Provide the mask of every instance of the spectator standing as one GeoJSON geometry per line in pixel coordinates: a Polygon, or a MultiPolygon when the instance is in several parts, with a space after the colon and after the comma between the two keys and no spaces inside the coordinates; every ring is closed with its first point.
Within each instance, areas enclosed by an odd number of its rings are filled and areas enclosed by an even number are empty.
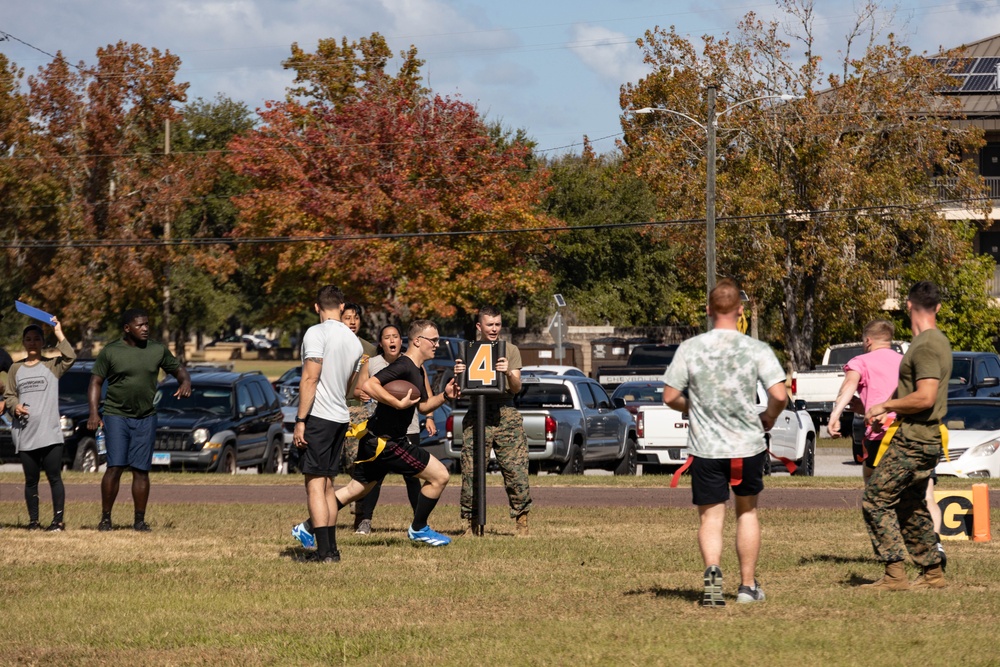
{"type": "MultiPolygon", "coordinates": [[[[522,417],[513,404],[513,398],[521,389],[520,370],[522,365],[520,351],[513,343],[506,343],[506,356],[496,360],[495,370],[506,377],[505,392],[501,395],[489,395],[485,396],[486,457],[493,450],[503,477],[510,508],[510,515],[515,521],[515,535],[525,536],[529,535],[528,516],[532,506],[529,483],[529,468],[527,443],[522,417]]],[[[471,535],[475,529],[473,515],[473,446],[465,446],[462,453],[461,517],[466,524],[465,535],[471,535]]],[[[502,327],[502,317],[498,307],[487,305],[479,309],[476,320],[477,339],[491,343],[498,341],[502,327]]],[[[477,400],[472,402],[463,420],[463,442],[469,445],[474,444],[478,411],[477,400]]],[[[456,359],[454,371],[456,378],[465,372],[466,365],[463,359],[456,359]]]]}
{"type": "MultiPolygon", "coordinates": [[[[355,376],[347,390],[347,402],[351,427],[344,443],[343,452],[343,467],[349,475],[352,471],[358,448],[359,437],[351,433],[362,430],[363,425],[371,415],[374,408],[374,402],[361,399],[355,396],[359,378],[355,376]]],[[[342,320],[351,332],[356,335],[362,346],[364,361],[376,354],[376,345],[360,337],[359,333],[363,317],[363,309],[359,304],[347,301],[344,305],[342,320]]],[[[354,520],[356,527],[358,519],[354,520]]]]}
{"type": "Polygon", "coordinates": [[[72,345],[67,340],[57,318],[53,317],[52,322],[58,343],[59,358],[46,358],[41,355],[45,345],[43,328],[33,323],[23,330],[22,340],[27,356],[10,367],[5,383],[4,400],[12,417],[11,433],[15,447],[21,461],[25,477],[24,494],[29,517],[28,530],[40,530],[38,487],[42,469],[49,482],[53,506],[53,520],[46,530],[50,532],[60,532],[65,530],[64,516],[65,492],[61,476],[63,461],[63,436],[60,424],[59,379],[75,362],[76,355],[72,345]]]}
{"type": "Polygon", "coordinates": [[[723,546],[723,529],[730,488],[735,496],[736,525],[736,547],[740,568],[741,584],[738,589],[737,603],[762,602],[766,596],[756,580],[756,568],[761,542],[757,505],[758,494],[763,490],[763,468],[767,455],[765,437],[786,404],[785,373],[771,349],[765,344],[740,333],[736,325],[743,311],[737,285],[731,280],[723,278],[709,294],[708,314],[713,324],[712,330],[681,343],[664,377],[663,401],[673,409],[690,414],[687,448],[690,454],[693,503],[697,506],[700,520],[698,542],[705,567],[702,606],[724,606],[723,577],[720,566],[723,546]],[[757,382],[763,383],[768,395],[766,411],[758,413],[756,404],[757,382]]]}
{"type": "Polygon", "coordinates": [[[952,367],[952,355],[949,340],[936,326],[936,316],[941,304],[938,288],[930,281],[920,281],[910,289],[906,304],[914,337],[900,365],[898,385],[895,397],[871,407],[866,412],[866,422],[883,422],[891,412],[898,416],[883,441],[876,467],[863,495],[862,508],[876,557],[885,564],[885,574],[879,581],[861,587],[873,590],[895,590],[941,588],[946,587],[941,552],[937,548],[933,522],[927,503],[928,479],[939,461],[942,451],[942,420],[947,410],[947,389],[952,367]],[[912,585],[908,581],[904,565],[907,552],[922,571],[912,585]]]}
{"type": "Polygon", "coordinates": [[[164,344],[149,340],[149,317],[144,309],[131,309],[124,312],[121,319],[123,336],[102,349],[94,363],[88,394],[90,412],[87,425],[90,430],[105,429],[107,453],[107,469],[101,483],[102,516],[98,527],[99,531],[112,531],[111,514],[119,491],[120,479],[126,468],[131,469],[134,510],[133,529],[140,532],[147,532],[151,530],[145,519],[150,487],[149,475],[155,441],[157,420],[154,405],[156,386],[160,369],[178,379],[177,398],[191,396],[191,385],[188,373],[164,344]],[[106,379],[108,384],[102,417],[99,411],[102,387],[106,379]]]}
{"type": "MultiPolygon", "coordinates": [[[[336,541],[336,524],[338,509],[334,492],[334,478],[339,467],[344,441],[350,422],[347,400],[348,389],[362,362],[363,349],[359,338],[341,321],[344,310],[344,295],[338,288],[328,284],[319,290],[314,307],[321,322],[309,328],[304,336],[301,356],[303,360],[298,409],[293,435],[294,444],[305,452],[300,460],[300,467],[305,479],[311,530],[317,549],[314,557],[321,562],[339,562],[340,556],[336,541]]],[[[295,532],[302,528],[301,524],[293,528],[293,536],[301,540],[295,532]]]]}

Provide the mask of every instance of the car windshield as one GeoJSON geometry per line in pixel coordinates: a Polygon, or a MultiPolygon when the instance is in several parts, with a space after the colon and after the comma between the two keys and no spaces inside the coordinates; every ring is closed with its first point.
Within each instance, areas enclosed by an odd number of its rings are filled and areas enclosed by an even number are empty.
{"type": "Polygon", "coordinates": [[[829,365],[842,366],[855,357],[863,353],[864,349],[862,344],[854,346],[839,348],[830,348],[829,365]]]}
{"type": "Polygon", "coordinates": [[[515,401],[518,407],[523,408],[573,408],[572,398],[568,388],[561,385],[538,384],[525,385],[515,401]]]}
{"type": "Polygon", "coordinates": [[[86,403],[88,400],[87,395],[88,389],[92,375],[88,372],[68,372],[61,377],[59,381],[59,395],[60,401],[71,403],[86,403]]]}
{"type": "Polygon", "coordinates": [[[944,421],[945,426],[950,430],[972,430],[989,431],[1000,430],[1000,406],[996,405],[981,406],[977,405],[953,405],[948,408],[944,421]]]}
{"type": "Polygon", "coordinates": [[[172,395],[176,390],[176,385],[170,385],[166,387],[158,389],[154,399],[154,405],[158,411],[175,412],[208,412],[222,416],[232,414],[232,390],[226,387],[192,387],[192,393],[189,397],[176,398],[172,395]]]}
{"type": "Polygon", "coordinates": [[[971,359],[965,359],[955,358],[953,362],[952,372],[949,381],[949,385],[963,385],[967,384],[971,375],[972,362],[971,359]]]}
{"type": "Polygon", "coordinates": [[[618,387],[613,394],[611,398],[621,398],[627,403],[662,403],[663,385],[645,384],[643,385],[623,385],[618,387]]]}

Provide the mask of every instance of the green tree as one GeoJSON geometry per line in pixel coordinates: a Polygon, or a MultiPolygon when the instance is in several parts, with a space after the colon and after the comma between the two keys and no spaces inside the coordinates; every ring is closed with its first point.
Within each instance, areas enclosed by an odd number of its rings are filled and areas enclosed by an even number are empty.
{"type": "MultiPolygon", "coordinates": [[[[718,217],[743,216],[742,221],[719,224],[717,241],[719,274],[737,278],[765,314],[777,315],[779,328],[772,337],[785,348],[793,368],[805,368],[825,344],[855,338],[862,324],[879,312],[888,282],[899,277],[906,259],[926,238],[954,239],[954,227],[938,213],[936,175],[945,175],[957,183],[956,192],[979,194],[983,187],[972,163],[959,158],[975,152],[983,139],[977,130],[948,125],[942,118],[961,116],[957,100],[936,94],[949,82],[945,64],[917,55],[891,35],[881,36],[876,25],[877,5],[864,5],[832,72],[824,72],[815,49],[812,0],[778,0],[786,21],[762,22],[749,13],[731,38],[704,37],[701,50],[674,30],[653,29],[637,42],[654,71],[636,84],[626,84],[621,91],[621,108],[664,107],[700,120],[707,118],[705,90],[713,85],[719,93],[719,145],[717,205],[718,217]],[[753,99],[788,93],[805,98],[789,103],[753,99]],[[783,39],[782,26],[791,24],[800,55],[783,39]]],[[[665,217],[703,218],[706,175],[705,130],[671,114],[627,115],[623,115],[625,161],[652,186],[665,217]]],[[[690,260],[678,262],[687,283],[705,285],[704,270],[686,273],[705,258],[704,229],[682,228],[669,233],[684,239],[690,260]]]]}
{"type": "Polygon", "coordinates": [[[543,211],[567,223],[569,230],[556,235],[548,250],[544,264],[553,275],[554,289],[567,297],[576,322],[583,324],[609,324],[619,326],[661,325],[675,320],[690,310],[690,303],[679,290],[674,264],[678,252],[662,235],[634,226],[614,226],[653,220],[656,212],[655,201],[644,180],[624,168],[619,155],[595,157],[588,144],[582,156],[566,155],[547,164],[550,175],[550,187],[543,202],[543,211]],[[599,229],[574,229],[600,225],[599,229]]]}

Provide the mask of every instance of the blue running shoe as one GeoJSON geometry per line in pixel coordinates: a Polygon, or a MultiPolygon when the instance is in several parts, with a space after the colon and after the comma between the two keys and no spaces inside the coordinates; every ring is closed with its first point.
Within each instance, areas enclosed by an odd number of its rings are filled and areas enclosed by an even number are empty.
{"type": "Polygon", "coordinates": [[[408,528],[409,539],[415,542],[422,542],[436,547],[445,546],[451,543],[450,538],[435,531],[428,526],[418,531],[413,529],[412,526],[408,528]]]}
{"type": "Polygon", "coordinates": [[[312,549],[316,548],[316,543],[314,535],[307,530],[303,522],[293,527],[291,533],[292,537],[299,541],[302,546],[307,549],[312,549]]]}

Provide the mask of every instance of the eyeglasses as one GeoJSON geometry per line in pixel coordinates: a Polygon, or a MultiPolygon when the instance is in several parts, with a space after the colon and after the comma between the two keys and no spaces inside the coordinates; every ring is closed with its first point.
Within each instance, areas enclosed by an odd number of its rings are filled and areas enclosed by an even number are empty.
{"type": "Polygon", "coordinates": [[[432,338],[423,336],[418,336],[415,338],[422,338],[426,340],[432,344],[434,346],[438,346],[440,343],[440,339],[441,338],[437,337],[432,338]]]}

